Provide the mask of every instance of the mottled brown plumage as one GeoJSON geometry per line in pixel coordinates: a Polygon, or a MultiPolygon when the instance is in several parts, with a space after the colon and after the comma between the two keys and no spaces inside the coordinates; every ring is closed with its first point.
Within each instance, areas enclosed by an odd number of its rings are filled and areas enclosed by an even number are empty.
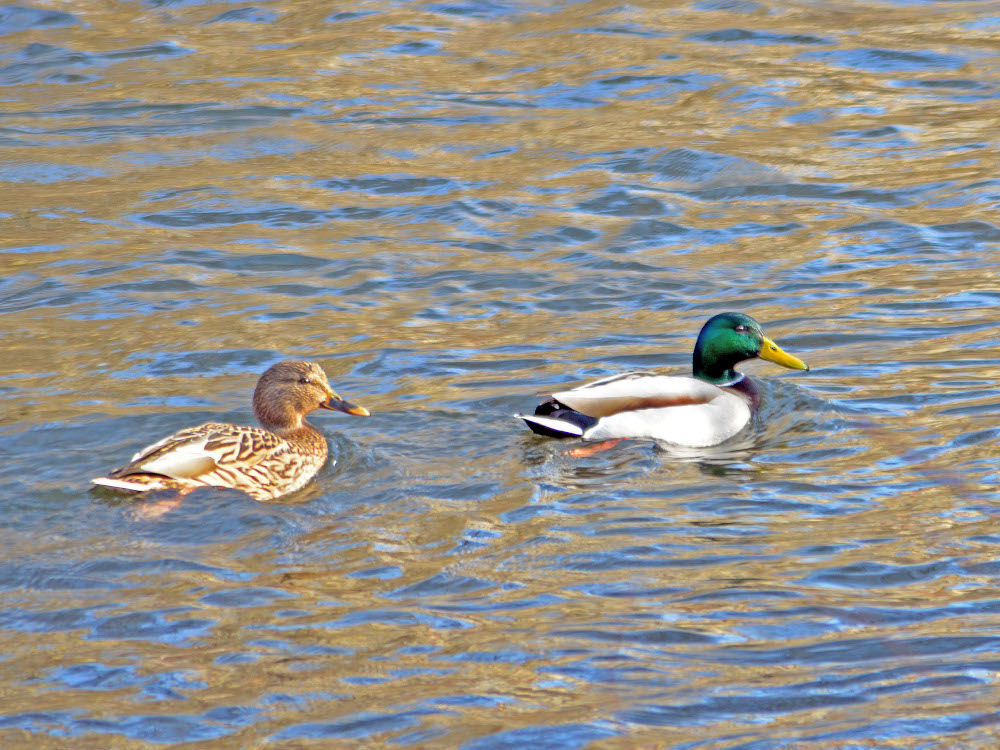
{"type": "Polygon", "coordinates": [[[202,485],[239,489],[257,500],[271,500],[299,489],[309,482],[326,461],[328,449],[326,440],[303,416],[319,408],[332,409],[367,417],[368,410],[343,401],[331,388],[323,371],[317,364],[287,359],[269,368],[259,379],[253,398],[253,409],[261,427],[208,423],[181,430],[138,452],[128,464],[92,481],[98,485],[139,492],[157,489],[174,489],[185,493],[202,485]]]}

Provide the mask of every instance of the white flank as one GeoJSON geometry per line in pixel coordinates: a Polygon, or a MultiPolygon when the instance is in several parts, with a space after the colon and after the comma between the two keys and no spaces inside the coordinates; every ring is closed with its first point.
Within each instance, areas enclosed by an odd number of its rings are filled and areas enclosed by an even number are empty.
{"type": "Polygon", "coordinates": [[[718,444],[737,434],[752,418],[748,402],[742,396],[689,376],[636,375],[598,381],[552,395],[561,403],[584,414],[600,418],[599,422],[582,434],[587,440],[602,440],[616,438],[652,438],[682,446],[703,447],[718,444]],[[671,406],[670,401],[680,402],[671,406]]]}

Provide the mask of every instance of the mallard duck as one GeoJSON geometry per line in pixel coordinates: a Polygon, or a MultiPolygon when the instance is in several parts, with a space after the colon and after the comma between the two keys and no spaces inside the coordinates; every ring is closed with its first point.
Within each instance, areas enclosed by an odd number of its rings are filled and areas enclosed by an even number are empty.
{"type": "Polygon", "coordinates": [[[108,476],[92,479],[94,484],[117,489],[141,492],[159,489],[174,489],[184,493],[201,486],[233,488],[245,492],[257,500],[271,500],[299,489],[309,482],[327,460],[328,448],[325,438],[302,417],[317,409],[330,409],[361,416],[369,416],[368,410],[344,401],[333,391],[323,370],[312,362],[284,360],[266,370],[257,383],[253,397],[254,414],[262,427],[209,423],[181,430],[139,451],[126,466],[111,471],[108,476]]]}
{"type": "Polygon", "coordinates": [[[610,377],[557,393],[536,408],[533,416],[518,414],[535,433],[553,437],[577,437],[589,440],[606,440],[618,438],[651,438],[686,447],[704,447],[718,444],[735,435],[747,425],[759,404],[759,390],[751,379],[733,368],[742,361],[759,357],[793,369],[809,370],[803,361],[787,353],[765,335],[757,321],[743,313],[727,312],[711,317],[701,329],[693,353],[693,377],[659,375],[646,372],[634,372],[610,377]]]}

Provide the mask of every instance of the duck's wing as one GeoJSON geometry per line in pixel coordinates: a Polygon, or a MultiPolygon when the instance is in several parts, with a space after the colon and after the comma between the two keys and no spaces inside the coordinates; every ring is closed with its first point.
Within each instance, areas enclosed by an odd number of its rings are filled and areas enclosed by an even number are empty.
{"type": "Polygon", "coordinates": [[[552,394],[553,398],[560,403],[590,417],[603,418],[626,412],[673,407],[705,405],[725,394],[720,388],[704,381],[690,377],[664,376],[645,373],[629,373],[625,375],[597,381],[569,390],[552,394]]]}
{"type": "Polygon", "coordinates": [[[238,466],[248,468],[286,450],[288,443],[274,434],[261,428],[215,423],[208,423],[179,431],[139,451],[129,464],[110,473],[110,477],[124,477],[136,474],[154,474],[181,480],[195,480],[222,467],[238,466]]]}

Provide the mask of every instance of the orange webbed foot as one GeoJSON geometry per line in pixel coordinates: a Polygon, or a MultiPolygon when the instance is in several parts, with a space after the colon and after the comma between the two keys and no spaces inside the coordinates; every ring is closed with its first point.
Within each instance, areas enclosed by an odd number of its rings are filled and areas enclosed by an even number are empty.
{"type": "Polygon", "coordinates": [[[575,448],[568,451],[566,455],[574,457],[588,457],[609,449],[621,442],[620,438],[605,441],[589,446],[575,448]]]}

